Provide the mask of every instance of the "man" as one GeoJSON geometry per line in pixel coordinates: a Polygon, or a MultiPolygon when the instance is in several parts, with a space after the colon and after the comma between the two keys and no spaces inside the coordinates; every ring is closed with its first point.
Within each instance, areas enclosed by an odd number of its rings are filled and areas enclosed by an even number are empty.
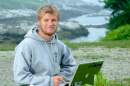
{"type": "Polygon", "coordinates": [[[58,9],[55,6],[51,5],[45,5],[43,6],[37,10],[38,23],[39,27],[32,28],[25,36],[24,40],[15,48],[15,58],[13,68],[15,83],[16,81],[17,86],[25,85],[44,86],[59,86],[64,83],[68,82],[72,79],[76,65],[76,63],[70,51],[67,46],[60,41],[55,33],[57,29],[60,17],[60,13],[58,9]],[[60,71],[58,71],[59,65],[60,67],[60,71]]]}

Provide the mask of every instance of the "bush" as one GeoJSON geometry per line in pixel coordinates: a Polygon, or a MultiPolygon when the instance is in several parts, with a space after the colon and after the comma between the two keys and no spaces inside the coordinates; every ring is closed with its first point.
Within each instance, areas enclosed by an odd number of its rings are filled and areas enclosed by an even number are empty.
{"type": "Polygon", "coordinates": [[[111,13],[109,22],[107,27],[109,30],[113,30],[116,29],[121,26],[128,24],[130,24],[130,20],[129,22],[130,18],[130,0],[100,0],[98,1],[103,1],[105,3],[104,8],[107,9],[111,9],[112,12],[111,13]]]}
{"type": "Polygon", "coordinates": [[[114,30],[119,28],[118,27],[128,24],[130,24],[130,20],[129,22],[130,18],[129,15],[130,17],[130,12],[123,12],[119,14],[116,15],[118,16],[114,16],[110,18],[107,28],[110,30],[114,30]]]}
{"type": "Polygon", "coordinates": [[[94,85],[92,85],[86,84],[81,86],[108,86],[108,84],[109,80],[103,78],[103,74],[104,73],[100,72],[99,73],[94,75],[94,85]]]}
{"type": "Polygon", "coordinates": [[[103,39],[102,37],[101,40],[130,40],[130,25],[123,25],[125,26],[118,27],[118,29],[112,31],[108,31],[107,30],[106,35],[103,39]]]}

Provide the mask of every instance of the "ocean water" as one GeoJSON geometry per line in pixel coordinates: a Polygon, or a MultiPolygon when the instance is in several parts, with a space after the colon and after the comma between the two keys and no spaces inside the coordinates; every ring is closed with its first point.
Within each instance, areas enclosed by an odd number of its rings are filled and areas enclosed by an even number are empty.
{"type": "Polygon", "coordinates": [[[97,28],[99,29],[95,28],[88,28],[89,34],[88,36],[83,36],[73,39],[68,42],[73,43],[87,42],[98,42],[100,37],[105,37],[107,29],[105,28],[97,28]]]}
{"type": "MultiPolygon", "coordinates": [[[[107,29],[105,28],[85,28],[88,29],[89,33],[89,35],[87,36],[83,36],[70,40],[71,44],[73,41],[74,43],[85,42],[92,42],[99,41],[100,36],[101,37],[105,37],[107,29]]],[[[84,16],[80,16],[75,18],[72,18],[68,21],[76,21],[80,23],[80,24],[84,26],[91,25],[100,25],[108,23],[108,22],[105,18],[108,16],[94,16],[82,15],[84,16]]]]}
{"type": "Polygon", "coordinates": [[[107,16],[94,16],[82,15],[84,16],[80,16],[75,18],[71,18],[70,21],[76,21],[80,23],[80,24],[84,26],[89,25],[101,25],[109,22],[104,18],[107,18],[107,16]]]}

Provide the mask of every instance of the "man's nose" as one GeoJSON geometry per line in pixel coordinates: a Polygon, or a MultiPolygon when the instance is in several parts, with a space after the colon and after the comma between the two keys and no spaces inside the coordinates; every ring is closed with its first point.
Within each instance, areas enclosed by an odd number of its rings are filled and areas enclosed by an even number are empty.
{"type": "Polygon", "coordinates": [[[53,25],[53,21],[49,21],[49,25],[53,25]]]}

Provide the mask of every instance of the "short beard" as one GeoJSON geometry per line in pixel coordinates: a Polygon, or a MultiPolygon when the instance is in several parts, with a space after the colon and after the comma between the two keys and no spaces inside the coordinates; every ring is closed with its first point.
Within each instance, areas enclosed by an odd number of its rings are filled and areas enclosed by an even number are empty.
{"type": "Polygon", "coordinates": [[[43,28],[42,30],[40,25],[39,27],[42,32],[43,33],[49,36],[53,36],[56,31],[54,33],[50,33],[50,34],[43,31],[43,28]]]}

